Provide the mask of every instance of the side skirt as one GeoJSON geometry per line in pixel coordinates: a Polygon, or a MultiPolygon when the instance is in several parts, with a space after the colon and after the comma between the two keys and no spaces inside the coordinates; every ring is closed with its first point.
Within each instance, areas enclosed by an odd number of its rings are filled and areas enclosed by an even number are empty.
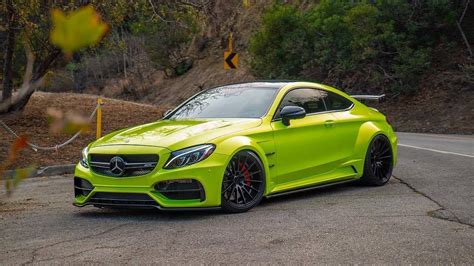
{"type": "Polygon", "coordinates": [[[296,193],[313,190],[319,189],[332,186],[348,183],[353,182],[356,180],[358,180],[357,178],[353,178],[351,179],[335,182],[322,184],[306,187],[301,188],[287,191],[281,192],[277,192],[273,194],[267,195],[266,198],[272,198],[280,196],[283,196],[291,194],[296,193]]]}

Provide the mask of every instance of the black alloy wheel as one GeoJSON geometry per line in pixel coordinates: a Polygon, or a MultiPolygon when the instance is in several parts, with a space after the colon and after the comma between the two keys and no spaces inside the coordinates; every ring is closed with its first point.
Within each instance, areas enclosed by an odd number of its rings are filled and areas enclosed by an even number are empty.
{"type": "Polygon", "coordinates": [[[380,186],[386,184],[389,180],[392,174],[393,166],[393,155],[392,148],[390,142],[386,136],[382,135],[376,135],[372,141],[369,146],[366,156],[363,175],[361,179],[363,182],[369,185],[380,186]]]}
{"type": "Polygon", "coordinates": [[[221,205],[224,210],[230,212],[245,212],[257,205],[262,200],[265,188],[265,175],[263,165],[257,155],[251,151],[243,150],[234,155],[225,170],[222,184],[221,197],[221,205]]]}

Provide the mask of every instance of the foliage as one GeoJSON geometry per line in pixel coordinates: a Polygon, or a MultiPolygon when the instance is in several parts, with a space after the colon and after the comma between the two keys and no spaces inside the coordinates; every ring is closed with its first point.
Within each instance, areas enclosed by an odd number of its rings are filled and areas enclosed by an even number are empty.
{"type": "Polygon", "coordinates": [[[136,15],[136,19],[129,24],[131,34],[146,36],[147,41],[145,47],[148,54],[158,69],[175,68],[184,58],[182,51],[186,49],[194,34],[198,32],[199,28],[197,24],[197,13],[193,8],[183,5],[175,4],[171,3],[159,5],[160,10],[157,10],[158,6],[150,6],[139,11],[140,13],[136,15]]]}
{"type": "Polygon", "coordinates": [[[250,47],[250,51],[253,56],[252,69],[260,76],[268,78],[287,78],[298,77],[304,67],[305,62],[309,60],[310,43],[306,41],[309,37],[309,33],[305,27],[304,17],[296,8],[289,6],[284,6],[276,5],[268,12],[264,14],[262,27],[259,32],[255,34],[251,40],[250,47]]]}
{"type": "MultiPolygon", "coordinates": [[[[51,19],[51,10],[59,10],[69,13],[81,7],[86,3],[95,8],[97,14],[83,14],[87,17],[91,15],[88,23],[96,23],[99,13],[102,20],[107,23],[110,29],[100,44],[92,48],[75,50],[71,62],[63,59],[59,56],[48,65],[48,70],[52,68],[57,70],[66,65],[72,63],[77,66],[70,72],[74,77],[88,75],[79,71],[89,68],[84,62],[96,61],[101,62],[106,56],[107,62],[114,62],[113,65],[103,65],[113,70],[103,69],[102,72],[115,72],[115,76],[121,75],[127,79],[128,67],[133,66],[134,54],[131,50],[136,49],[134,40],[139,37],[148,39],[140,49],[145,50],[157,69],[174,69],[178,66],[180,74],[190,68],[182,66],[184,60],[188,60],[187,47],[194,34],[199,30],[197,25],[198,17],[197,9],[191,5],[194,1],[155,0],[146,0],[130,1],[126,0],[104,1],[99,0],[83,1],[24,0],[14,0],[16,42],[14,50],[13,70],[14,88],[21,85],[26,59],[23,46],[25,42],[29,43],[35,56],[35,70],[40,70],[43,62],[48,62],[54,53],[59,54],[56,47],[50,41],[56,42],[54,31],[50,40],[49,34],[54,25],[51,19]]],[[[103,24],[94,34],[73,34],[70,44],[80,44],[90,38],[94,39],[105,33],[103,24]]],[[[0,38],[9,29],[5,19],[7,10],[4,0],[0,5],[0,38]]],[[[53,17],[62,20],[66,19],[55,11],[53,17]]],[[[67,52],[77,47],[70,46],[62,49],[67,52]]],[[[52,75],[60,71],[45,71],[52,75]]],[[[81,80],[74,80],[81,84],[81,80]]],[[[100,76],[96,75],[90,79],[100,76]]]]}
{"type": "Polygon", "coordinates": [[[8,152],[5,160],[0,163],[0,180],[4,179],[5,189],[9,196],[13,191],[23,179],[30,177],[36,173],[37,168],[35,164],[30,165],[26,168],[20,169],[16,169],[11,176],[3,178],[5,170],[15,162],[18,158],[20,151],[26,148],[28,144],[28,138],[25,136],[21,136],[16,138],[12,144],[8,152]]]}
{"type": "MultiPolygon", "coordinates": [[[[104,23],[100,22],[98,15],[92,6],[87,6],[73,12],[67,16],[60,10],[52,10],[52,18],[54,27],[50,36],[52,43],[60,46],[65,53],[71,53],[85,47],[95,44],[101,40],[107,29],[108,25],[104,23]]],[[[9,97],[0,102],[0,112],[7,112],[15,108],[22,108],[28,102],[29,98],[34,91],[41,83],[46,70],[49,66],[44,67],[38,72],[33,73],[33,67],[35,59],[30,46],[28,37],[25,37],[25,51],[27,55],[27,61],[24,79],[15,97],[9,97]]],[[[49,110],[51,124],[51,128],[58,132],[66,132],[87,130],[90,126],[89,121],[76,114],[69,113],[64,116],[61,111],[53,110],[49,110]]],[[[19,152],[29,144],[26,137],[17,137],[11,147],[6,160],[0,163],[0,178],[2,178],[5,170],[17,159],[19,152]]],[[[36,166],[32,165],[25,169],[16,169],[11,177],[5,177],[5,186],[7,193],[11,193],[23,179],[32,176],[36,171],[36,166]]],[[[13,1],[8,2],[9,15],[14,17],[13,1]]],[[[12,20],[10,20],[9,27],[10,31],[14,30],[12,20]]],[[[54,51],[52,61],[57,57],[54,51]]],[[[28,34],[28,31],[22,34],[28,34]]]]}
{"type": "Polygon", "coordinates": [[[286,78],[328,81],[339,86],[360,90],[388,87],[397,91],[410,91],[415,88],[420,76],[430,64],[433,48],[451,38],[455,29],[456,7],[449,0],[410,2],[400,0],[366,1],[343,1],[323,0],[307,10],[301,11],[292,6],[276,4],[264,14],[262,26],[251,39],[250,50],[252,57],[252,69],[255,75],[264,78],[286,78]]]}

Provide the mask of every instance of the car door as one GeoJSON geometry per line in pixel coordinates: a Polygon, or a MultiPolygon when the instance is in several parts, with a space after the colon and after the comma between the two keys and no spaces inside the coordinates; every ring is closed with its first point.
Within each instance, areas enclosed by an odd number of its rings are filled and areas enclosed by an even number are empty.
{"type": "Polygon", "coordinates": [[[274,136],[276,151],[277,183],[282,184],[300,180],[313,178],[317,175],[328,171],[332,169],[331,161],[333,157],[329,155],[335,146],[330,140],[333,130],[335,117],[332,114],[327,112],[320,90],[308,88],[298,88],[290,91],[284,96],[275,114],[271,125],[274,132],[274,136]],[[307,114],[305,118],[291,120],[289,126],[285,126],[282,122],[279,114],[282,108],[290,105],[303,107],[307,114]]]}
{"type": "Polygon", "coordinates": [[[354,148],[358,135],[360,126],[364,117],[362,114],[353,113],[352,108],[354,103],[348,99],[336,93],[328,91],[321,91],[323,99],[328,110],[330,112],[334,115],[337,126],[332,128],[332,132],[337,138],[334,149],[338,151],[333,154],[333,160],[340,165],[349,160],[353,159],[354,148]]]}

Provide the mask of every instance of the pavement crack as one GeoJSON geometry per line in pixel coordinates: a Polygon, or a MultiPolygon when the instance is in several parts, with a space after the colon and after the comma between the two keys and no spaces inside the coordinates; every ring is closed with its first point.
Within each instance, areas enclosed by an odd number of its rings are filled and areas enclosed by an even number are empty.
{"type": "Polygon", "coordinates": [[[414,192],[426,198],[437,205],[438,209],[430,211],[426,214],[430,217],[435,218],[457,223],[463,225],[470,226],[468,227],[473,228],[474,226],[473,224],[467,223],[460,220],[453,212],[449,210],[439,202],[430,196],[423,192],[417,189],[413,186],[401,178],[394,175],[392,175],[393,178],[397,180],[402,184],[406,186],[414,192]]]}
{"type": "Polygon", "coordinates": [[[57,245],[66,243],[74,241],[79,241],[87,239],[93,236],[95,237],[103,235],[109,233],[122,227],[130,224],[132,223],[123,223],[125,224],[118,225],[116,226],[103,231],[97,234],[92,234],[78,238],[75,238],[61,241],[50,244],[33,249],[31,257],[27,262],[21,264],[24,265],[32,264],[35,262],[39,252],[40,251],[44,249],[52,247],[57,245]]]}

